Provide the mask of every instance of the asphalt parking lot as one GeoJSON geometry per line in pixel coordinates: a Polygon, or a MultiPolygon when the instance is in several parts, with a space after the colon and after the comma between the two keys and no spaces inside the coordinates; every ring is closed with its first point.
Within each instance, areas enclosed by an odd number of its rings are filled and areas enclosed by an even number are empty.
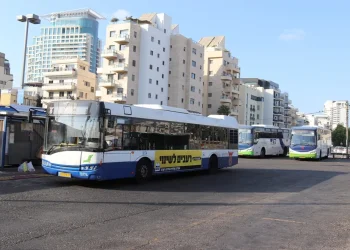
{"type": "Polygon", "coordinates": [[[240,159],[238,165],[234,168],[223,170],[214,176],[200,173],[168,176],[157,178],[146,184],[138,185],[129,180],[97,183],[51,177],[0,181],[0,249],[7,249],[350,249],[350,161],[343,159],[332,159],[321,161],[297,161],[281,158],[268,159],[240,159]]]}

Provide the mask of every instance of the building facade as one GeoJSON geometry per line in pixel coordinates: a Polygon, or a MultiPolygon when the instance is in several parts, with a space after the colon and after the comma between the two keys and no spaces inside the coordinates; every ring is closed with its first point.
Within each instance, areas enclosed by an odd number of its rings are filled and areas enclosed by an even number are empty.
{"type": "Polygon", "coordinates": [[[204,87],[203,106],[202,113],[205,115],[216,114],[220,106],[223,105],[229,107],[229,114],[237,118],[239,113],[238,108],[240,104],[239,95],[240,73],[240,69],[238,65],[238,58],[232,57],[230,51],[226,48],[224,36],[216,36],[214,37],[204,37],[200,39],[199,43],[204,46],[204,87]]]}
{"type": "Polygon", "coordinates": [[[102,67],[98,68],[99,80],[99,87],[98,98],[104,101],[133,104],[153,104],[168,105],[169,60],[170,56],[171,28],[171,18],[163,13],[157,14],[143,14],[140,18],[120,21],[111,24],[107,26],[106,39],[106,43],[102,53],[103,63],[102,67]]]}
{"type": "Polygon", "coordinates": [[[33,38],[34,45],[28,46],[27,57],[27,82],[42,82],[44,77],[44,73],[49,72],[51,68],[52,61],[67,58],[78,57],[89,62],[89,71],[96,73],[96,70],[100,62],[100,46],[101,42],[98,38],[98,20],[104,18],[91,9],[82,9],[77,10],[58,12],[42,16],[50,21],[50,25],[41,28],[41,35],[33,38]]]}
{"type": "Polygon", "coordinates": [[[202,113],[203,103],[203,87],[204,47],[191,39],[185,37],[179,33],[179,25],[173,25],[171,39],[169,64],[168,105],[174,107],[183,108],[192,112],[202,113]]]}
{"type": "Polygon", "coordinates": [[[307,120],[311,126],[319,126],[325,128],[330,129],[330,123],[329,116],[325,114],[307,114],[309,115],[305,115],[307,120]]]}
{"type": "Polygon", "coordinates": [[[2,89],[1,92],[0,97],[1,95],[0,101],[0,105],[7,106],[13,104],[17,104],[17,100],[18,90],[16,89],[2,89]]]}
{"type": "Polygon", "coordinates": [[[9,61],[5,58],[5,54],[0,52],[0,89],[11,89],[13,85],[13,75],[11,74],[10,65],[9,61]]]}
{"type": "Polygon", "coordinates": [[[88,62],[75,58],[77,59],[67,59],[57,60],[53,61],[52,69],[48,72],[44,73],[44,83],[42,89],[43,94],[42,101],[43,107],[46,107],[48,103],[54,100],[67,100],[71,99],[90,100],[95,100],[96,96],[95,95],[96,87],[97,85],[96,74],[90,72],[89,69],[90,67],[88,62]]]}
{"type": "Polygon", "coordinates": [[[330,125],[331,129],[335,129],[339,123],[340,124],[346,127],[346,101],[334,101],[328,100],[330,101],[326,101],[324,105],[324,112],[329,118],[330,125]]]}

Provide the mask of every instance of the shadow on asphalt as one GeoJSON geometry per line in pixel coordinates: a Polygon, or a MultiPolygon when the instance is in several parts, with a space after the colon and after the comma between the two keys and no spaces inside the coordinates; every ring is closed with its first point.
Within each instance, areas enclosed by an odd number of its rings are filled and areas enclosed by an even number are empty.
{"type": "Polygon", "coordinates": [[[4,189],[0,188],[0,195],[5,194],[22,192],[52,188],[58,188],[75,186],[94,189],[139,191],[144,192],[152,191],[153,192],[206,192],[229,193],[252,192],[264,193],[277,192],[299,192],[339,175],[345,174],[344,172],[328,171],[302,170],[278,169],[239,169],[228,169],[220,170],[216,175],[208,175],[202,172],[196,172],[176,174],[172,174],[161,176],[155,176],[150,182],[142,184],[136,184],[134,180],[130,179],[98,182],[86,181],[75,179],[66,179],[54,177],[50,177],[30,181],[32,185],[18,185],[11,188],[11,185],[4,189]]]}

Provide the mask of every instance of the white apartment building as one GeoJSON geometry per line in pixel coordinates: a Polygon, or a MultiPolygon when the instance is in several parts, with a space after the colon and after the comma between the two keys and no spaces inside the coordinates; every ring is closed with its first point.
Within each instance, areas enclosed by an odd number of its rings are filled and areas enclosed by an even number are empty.
{"type": "Polygon", "coordinates": [[[96,82],[96,74],[89,72],[89,63],[85,61],[76,58],[74,59],[66,59],[53,61],[52,69],[48,72],[44,73],[44,83],[42,89],[43,94],[42,101],[43,107],[46,107],[48,103],[54,100],[67,100],[71,99],[90,100],[95,100],[96,82]]]}
{"type": "Polygon", "coordinates": [[[169,60],[170,56],[171,28],[171,18],[163,13],[158,14],[154,13],[150,14],[145,14],[136,19],[130,18],[127,20],[114,22],[107,26],[106,43],[103,51],[101,55],[103,59],[103,67],[97,69],[99,76],[99,91],[96,96],[101,100],[112,102],[135,104],[153,104],[168,105],[169,60]]]}
{"type": "Polygon", "coordinates": [[[329,118],[331,129],[335,129],[336,128],[338,124],[346,125],[346,101],[333,101],[329,100],[324,103],[324,112],[329,118]]]}
{"type": "Polygon", "coordinates": [[[230,110],[230,115],[238,118],[239,113],[238,108],[240,104],[239,95],[239,87],[240,69],[238,65],[238,58],[232,57],[230,51],[226,48],[224,36],[216,36],[214,37],[204,37],[200,39],[199,43],[204,46],[204,89],[203,108],[202,112],[204,115],[208,115],[217,113],[219,107],[222,105],[228,106],[230,110]]]}
{"type": "MultiPolygon", "coordinates": [[[[238,120],[239,124],[249,125],[258,124],[265,124],[266,122],[264,116],[265,104],[264,99],[265,101],[265,90],[263,87],[246,84],[240,84],[240,90],[239,94],[242,105],[239,106],[239,111],[238,120]]],[[[272,120],[271,123],[272,125],[272,120]]]]}
{"type": "Polygon", "coordinates": [[[204,47],[191,39],[185,37],[179,33],[179,25],[172,25],[172,31],[170,49],[169,68],[169,76],[168,105],[174,107],[183,108],[192,112],[202,113],[204,91],[203,93],[204,51],[204,47]]]}
{"type": "Polygon", "coordinates": [[[41,28],[41,35],[33,38],[33,45],[28,46],[27,57],[27,82],[43,82],[43,73],[51,71],[52,61],[67,58],[79,57],[81,59],[89,62],[89,71],[96,73],[96,68],[99,67],[100,59],[100,46],[101,42],[98,38],[98,20],[105,18],[91,9],[80,9],[76,10],[66,11],[51,13],[41,17],[50,21],[50,24],[41,28]]]}
{"type": "Polygon", "coordinates": [[[5,54],[0,52],[0,89],[11,89],[13,85],[13,76],[11,73],[10,69],[10,65],[9,61],[5,58],[5,54]]]}
{"type": "Polygon", "coordinates": [[[311,126],[318,126],[329,129],[330,127],[330,123],[329,116],[325,114],[307,114],[309,115],[305,115],[307,120],[311,126]]]}

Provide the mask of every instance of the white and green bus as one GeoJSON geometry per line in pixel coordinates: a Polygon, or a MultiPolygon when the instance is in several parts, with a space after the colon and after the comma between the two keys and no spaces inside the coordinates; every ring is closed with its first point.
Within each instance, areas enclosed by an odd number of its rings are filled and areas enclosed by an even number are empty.
{"type": "Polygon", "coordinates": [[[240,125],[239,130],[239,156],[257,156],[264,157],[267,155],[280,155],[287,156],[290,143],[290,129],[286,128],[281,128],[269,125],[254,125],[250,126],[246,125],[240,125]]]}
{"type": "Polygon", "coordinates": [[[331,152],[332,139],[331,138],[331,130],[315,126],[301,126],[292,128],[291,144],[289,152],[289,157],[296,159],[316,159],[320,160],[323,158],[327,158],[331,152]]]}

